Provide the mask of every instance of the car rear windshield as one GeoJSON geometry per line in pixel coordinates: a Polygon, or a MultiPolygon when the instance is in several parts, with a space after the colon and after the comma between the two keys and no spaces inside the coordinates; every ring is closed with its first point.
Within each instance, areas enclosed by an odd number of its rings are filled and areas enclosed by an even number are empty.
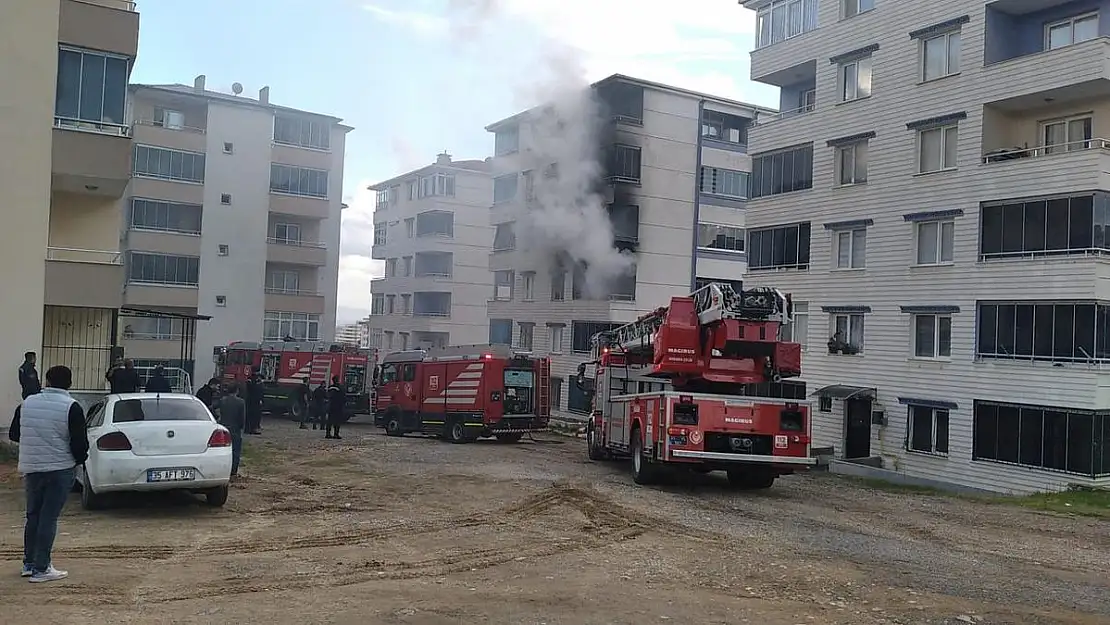
{"type": "Polygon", "coordinates": [[[119,401],[114,404],[112,420],[115,423],[146,421],[201,421],[212,420],[210,414],[204,406],[198,402],[188,399],[144,398],[142,399],[127,399],[119,401]]]}

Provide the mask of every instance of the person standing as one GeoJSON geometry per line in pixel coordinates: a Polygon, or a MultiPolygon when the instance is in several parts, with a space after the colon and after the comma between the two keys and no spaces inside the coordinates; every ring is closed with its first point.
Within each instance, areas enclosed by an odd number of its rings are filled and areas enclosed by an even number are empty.
{"type": "Polygon", "coordinates": [[[326,430],[326,438],[341,440],[339,433],[344,413],[346,401],[346,394],[340,383],[340,378],[337,376],[333,376],[331,385],[328,389],[328,400],[326,430]]]}
{"type": "Polygon", "coordinates": [[[294,402],[302,407],[299,429],[307,429],[307,421],[311,420],[311,398],[312,392],[307,378],[302,380],[295,392],[294,402]]]}
{"type": "Polygon", "coordinates": [[[257,370],[253,370],[246,384],[246,432],[255,435],[259,435],[263,432],[261,430],[263,395],[263,387],[257,370]]]}
{"type": "Polygon", "coordinates": [[[196,397],[202,401],[211,410],[215,410],[218,398],[218,394],[220,387],[220,382],[218,378],[211,378],[207,383],[196,392],[196,397]]]}
{"type": "Polygon", "coordinates": [[[36,367],[37,354],[33,351],[29,351],[25,353],[25,360],[19,368],[19,381],[22,392],[22,399],[26,399],[28,396],[36,394],[41,391],[42,386],[36,367]]]}
{"type": "Polygon", "coordinates": [[[141,379],[131,359],[125,359],[116,363],[107,373],[105,377],[109,383],[111,393],[130,393],[139,392],[142,386],[141,379]]]}
{"type": "Polygon", "coordinates": [[[323,381],[313,390],[312,397],[312,418],[313,422],[312,429],[316,431],[318,424],[321,429],[324,427],[327,411],[328,401],[328,390],[323,381]]]}
{"type": "Polygon", "coordinates": [[[72,384],[72,371],[67,367],[59,365],[50,368],[45,375],[47,386],[39,393],[27,397],[16,410],[9,432],[9,438],[19,444],[18,471],[23,475],[26,497],[26,519],[24,533],[24,555],[21,575],[33,583],[48,582],[66,578],[69,572],[56,569],[52,563],[52,551],[57,531],[58,521],[74,482],[75,466],[86,462],[89,450],[84,409],[68,392],[72,384]]]}
{"type": "Polygon", "coordinates": [[[232,460],[231,477],[237,477],[242,451],[244,429],[246,424],[247,412],[247,407],[245,402],[240,396],[238,384],[232,384],[218,403],[219,423],[229,430],[232,441],[232,460]]]}
{"type": "Polygon", "coordinates": [[[147,381],[145,388],[145,392],[156,393],[173,393],[172,385],[169,380],[165,375],[165,370],[163,365],[160,364],[155,367],[151,376],[147,381]]]}

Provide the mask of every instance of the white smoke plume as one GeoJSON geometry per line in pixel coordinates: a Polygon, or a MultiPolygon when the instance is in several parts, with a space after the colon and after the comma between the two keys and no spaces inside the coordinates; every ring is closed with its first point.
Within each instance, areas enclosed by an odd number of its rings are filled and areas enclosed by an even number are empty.
{"type": "MultiPolygon", "coordinates": [[[[553,41],[545,41],[542,46],[537,71],[532,82],[514,85],[520,100],[532,104],[541,103],[521,126],[521,149],[514,162],[519,171],[531,171],[532,201],[513,204],[520,207],[516,219],[517,250],[526,250],[532,255],[534,268],[548,268],[561,258],[570,261],[564,269],[585,265],[585,294],[592,298],[604,298],[610,293],[615,280],[630,273],[634,267],[634,256],[614,248],[613,232],[600,182],[604,172],[600,147],[606,120],[599,102],[589,85],[578,51],[553,41]]],[[[452,11],[461,19],[452,21],[457,37],[468,39],[480,36],[482,27],[506,15],[506,9],[499,0],[451,0],[452,11]]],[[[522,181],[521,195],[527,192],[522,181]]]]}

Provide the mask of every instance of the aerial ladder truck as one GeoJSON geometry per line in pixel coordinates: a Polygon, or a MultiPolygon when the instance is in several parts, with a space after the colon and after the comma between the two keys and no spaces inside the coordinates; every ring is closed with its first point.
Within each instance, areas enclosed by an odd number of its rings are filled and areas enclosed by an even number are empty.
{"type": "Polygon", "coordinates": [[[655,483],[668,468],[684,468],[703,473],[723,469],[733,485],[742,488],[770,488],[776,478],[817,464],[810,456],[810,407],[805,400],[805,383],[789,380],[801,374],[801,345],[781,340],[781,328],[793,320],[791,297],[768,287],[737,290],[726,284],[711,283],[623,326],[596,334],[591,339],[592,361],[579,365],[575,385],[592,396],[586,440],[591,461],[631,457],[634,481],[639,484],[655,483]]]}

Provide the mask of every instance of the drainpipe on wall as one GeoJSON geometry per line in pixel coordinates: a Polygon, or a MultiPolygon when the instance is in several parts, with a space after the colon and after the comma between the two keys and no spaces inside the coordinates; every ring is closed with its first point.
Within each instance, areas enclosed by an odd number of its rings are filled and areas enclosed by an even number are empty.
{"type": "Polygon", "coordinates": [[[697,258],[698,226],[700,215],[700,178],[702,162],[702,150],[703,138],[701,132],[701,128],[706,99],[699,100],[696,127],[697,136],[696,141],[696,158],[693,206],[693,221],[691,245],[691,269],[690,286],[691,292],[695,289],[697,274],[697,258]]]}

